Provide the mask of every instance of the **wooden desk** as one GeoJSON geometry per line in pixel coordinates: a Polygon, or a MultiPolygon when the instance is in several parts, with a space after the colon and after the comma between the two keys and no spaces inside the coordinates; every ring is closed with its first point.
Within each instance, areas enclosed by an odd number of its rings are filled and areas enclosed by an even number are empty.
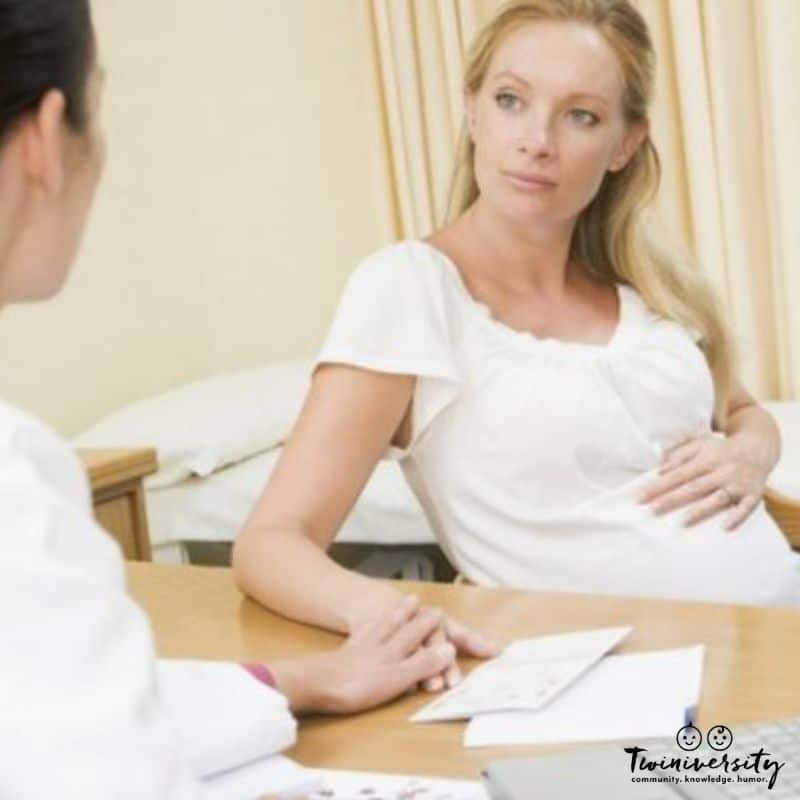
{"type": "MultiPolygon", "coordinates": [[[[635,628],[622,649],[628,652],[706,643],[707,655],[699,722],[701,729],[717,723],[731,725],[800,715],[800,611],[735,607],[543,593],[528,593],[461,586],[407,583],[424,601],[442,606],[461,620],[506,639],[591,627],[629,625],[635,628]]],[[[230,569],[136,564],[127,565],[131,591],[151,616],[159,655],[268,662],[278,657],[303,653],[336,645],[339,637],[281,619],[242,597],[234,586],[230,569]]],[[[476,778],[479,768],[493,758],[547,749],[534,747],[468,750],[461,747],[464,723],[411,725],[406,718],[429,699],[418,694],[372,712],[347,718],[319,717],[302,720],[298,745],[287,754],[305,764],[324,767],[476,778]]]]}
{"type": "Polygon", "coordinates": [[[136,449],[113,449],[79,450],[78,454],[87,470],[93,497],[94,514],[97,520],[119,543],[125,559],[145,561],[151,561],[151,552],[142,478],[157,471],[156,450],[149,448],[136,449]]]}

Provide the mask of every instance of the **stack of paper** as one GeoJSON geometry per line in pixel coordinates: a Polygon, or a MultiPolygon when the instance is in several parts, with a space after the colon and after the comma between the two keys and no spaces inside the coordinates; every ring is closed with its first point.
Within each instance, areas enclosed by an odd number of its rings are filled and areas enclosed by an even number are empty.
{"type": "Polygon", "coordinates": [[[680,728],[687,724],[699,702],[701,688],[704,646],[698,645],[682,649],[609,656],[545,708],[534,712],[509,712],[489,713],[474,717],[466,729],[464,743],[466,747],[599,741],[668,737],[672,739],[680,728]]]}
{"type": "Polygon", "coordinates": [[[622,739],[674,737],[699,703],[704,649],[702,645],[675,650],[603,657],[630,632],[630,628],[610,628],[523,640],[510,644],[499,657],[474,670],[460,685],[449,691],[410,718],[415,722],[471,719],[464,738],[466,747],[617,740],[622,739]]]}

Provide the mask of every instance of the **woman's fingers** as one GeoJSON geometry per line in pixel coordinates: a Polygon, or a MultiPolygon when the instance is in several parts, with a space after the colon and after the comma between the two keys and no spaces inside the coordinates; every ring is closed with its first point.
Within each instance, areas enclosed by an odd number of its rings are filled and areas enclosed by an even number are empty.
{"type": "Polygon", "coordinates": [[[659,470],[660,474],[665,474],[693,459],[697,455],[701,448],[706,437],[702,437],[697,439],[693,439],[678,446],[673,448],[667,452],[662,460],[659,470]]]}
{"type": "Polygon", "coordinates": [[[686,515],[684,519],[684,525],[688,527],[693,525],[727,508],[730,504],[730,496],[724,489],[720,488],[709,494],[702,500],[694,504],[691,509],[686,515]]]}
{"type": "Polygon", "coordinates": [[[718,489],[720,482],[719,477],[709,474],[692,480],[679,486],[668,493],[662,495],[651,503],[651,508],[654,514],[663,514],[678,508],[686,506],[709,496],[718,489]]]}
{"type": "MultiPolygon", "coordinates": [[[[425,641],[424,648],[436,648],[448,643],[447,637],[445,631],[444,626],[439,625],[425,641]]],[[[445,686],[445,680],[444,676],[440,674],[427,677],[423,682],[422,687],[425,691],[434,692],[442,690],[445,686]]]]}
{"type": "Polygon", "coordinates": [[[440,641],[433,645],[420,647],[401,663],[393,665],[390,669],[385,670],[382,680],[381,693],[386,699],[397,696],[419,684],[425,685],[432,680],[438,680],[440,684],[439,689],[443,688],[441,674],[452,664],[455,657],[455,648],[450,642],[440,641]]]}
{"type": "Polygon", "coordinates": [[[436,631],[442,627],[444,615],[440,609],[430,607],[418,610],[414,617],[407,621],[405,625],[395,630],[386,642],[395,658],[401,659],[405,658],[420,647],[424,645],[436,631]]]}
{"type": "Polygon", "coordinates": [[[724,519],[723,525],[726,530],[731,531],[737,527],[754,511],[761,499],[759,496],[748,494],[741,498],[737,504],[733,506],[724,519]]]}
{"type": "MultiPolygon", "coordinates": [[[[377,646],[389,648],[384,657],[388,665],[396,665],[419,652],[442,652],[442,646],[451,643],[453,652],[460,652],[473,657],[486,658],[496,656],[500,649],[497,644],[445,616],[441,609],[421,607],[417,596],[409,595],[404,598],[396,608],[379,618],[361,625],[351,633],[349,644],[371,647],[377,646]]],[[[444,666],[440,674],[428,674],[421,678],[423,690],[433,692],[454,686],[461,681],[461,671],[455,658],[451,658],[444,666]]],[[[397,692],[406,690],[409,686],[405,686],[397,692]]]]}
{"type": "Polygon", "coordinates": [[[492,640],[449,618],[448,618],[445,625],[448,637],[456,647],[457,651],[465,655],[481,658],[491,658],[500,654],[500,646],[492,640]]]}
{"type": "Polygon", "coordinates": [[[638,502],[643,503],[650,503],[686,483],[709,473],[709,468],[701,462],[691,461],[674,469],[654,481],[638,495],[638,502]]]}
{"type": "Polygon", "coordinates": [[[371,642],[379,644],[388,640],[412,618],[418,611],[420,606],[418,597],[414,595],[406,595],[394,608],[377,618],[361,624],[352,631],[350,641],[354,643],[371,642]]]}

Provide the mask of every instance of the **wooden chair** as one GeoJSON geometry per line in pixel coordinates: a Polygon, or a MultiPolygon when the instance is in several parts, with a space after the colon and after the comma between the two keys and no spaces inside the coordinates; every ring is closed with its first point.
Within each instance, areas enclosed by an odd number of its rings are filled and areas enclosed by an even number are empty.
{"type": "Polygon", "coordinates": [[[793,549],[800,550],[800,499],[786,496],[771,489],[767,489],[764,498],[766,508],[786,537],[793,549]]]}
{"type": "Polygon", "coordinates": [[[770,477],[764,498],[766,508],[782,531],[794,549],[800,550],[800,461],[800,402],[796,401],[764,402],[763,407],[772,415],[781,432],[782,442],[782,452],[781,459],[770,477]]]}

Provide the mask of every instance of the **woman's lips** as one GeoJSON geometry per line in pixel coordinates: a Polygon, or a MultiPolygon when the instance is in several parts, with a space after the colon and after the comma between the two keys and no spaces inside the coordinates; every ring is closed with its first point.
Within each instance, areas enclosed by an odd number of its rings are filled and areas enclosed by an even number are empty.
{"type": "Polygon", "coordinates": [[[541,191],[555,188],[556,183],[542,176],[525,174],[516,172],[503,172],[502,174],[515,186],[525,191],[541,191]]]}

